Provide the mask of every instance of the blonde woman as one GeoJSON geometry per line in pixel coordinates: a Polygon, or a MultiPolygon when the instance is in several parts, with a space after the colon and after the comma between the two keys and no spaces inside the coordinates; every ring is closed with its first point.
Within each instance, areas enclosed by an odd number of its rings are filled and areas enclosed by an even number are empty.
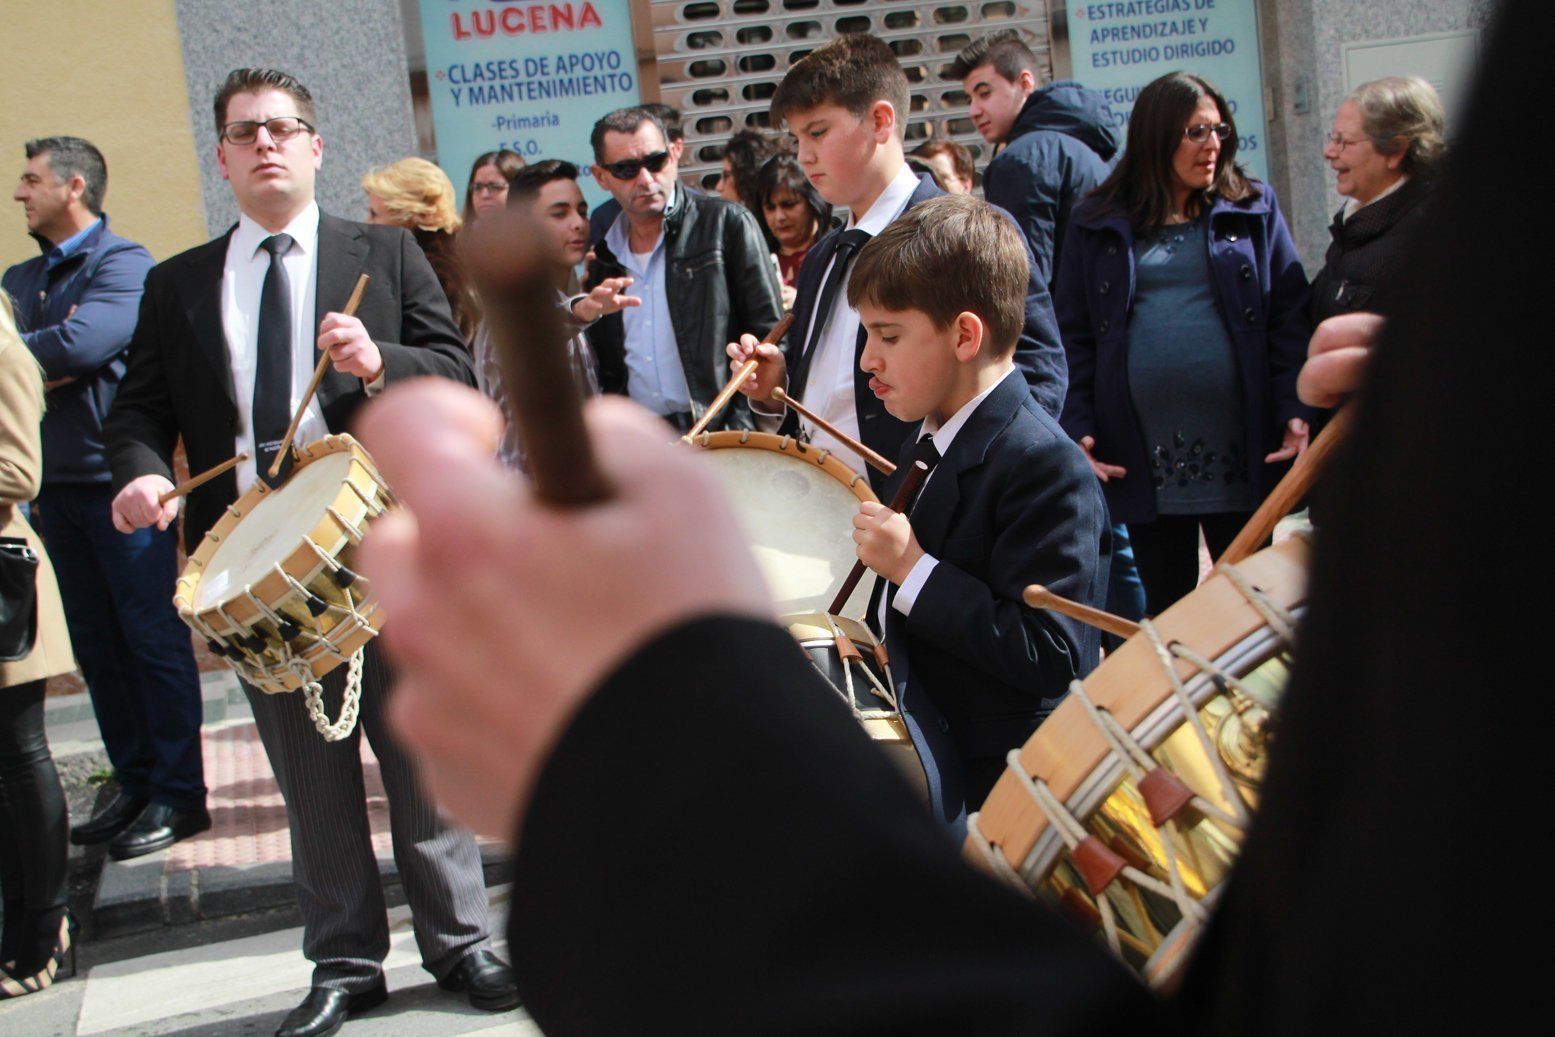
{"type": "Polygon", "coordinates": [[[457,209],[455,190],[447,175],[436,164],[420,158],[410,157],[373,170],[363,177],[361,183],[368,196],[368,223],[399,226],[410,230],[423,249],[448,299],[454,320],[468,344],[472,342],[480,323],[479,309],[458,256],[454,240],[463,223],[457,209]]]}
{"type": "Polygon", "coordinates": [[[45,735],[43,701],[46,678],[75,670],[61,599],[45,549],[20,508],[36,496],[41,481],[42,461],[40,426],[43,410],[43,382],[37,362],[19,338],[8,298],[0,292],[0,536],[22,539],[40,561],[36,571],[36,638],[29,654],[12,662],[0,662],[0,892],[3,896],[3,934],[0,938],[0,1001],[40,991],[51,985],[67,957],[74,964],[74,923],[66,906],[67,814],[65,799],[45,735]]]}

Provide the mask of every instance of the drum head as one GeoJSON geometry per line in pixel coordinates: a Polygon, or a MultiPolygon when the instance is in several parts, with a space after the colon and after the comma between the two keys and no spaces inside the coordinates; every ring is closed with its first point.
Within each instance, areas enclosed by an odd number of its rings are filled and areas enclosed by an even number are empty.
{"type": "MultiPolygon", "coordinates": [[[[851,525],[861,500],[876,500],[867,480],[828,452],[811,448],[787,437],[758,433],[725,432],[698,437],[697,444],[707,448],[707,457],[725,487],[780,613],[826,612],[857,559],[851,525]]],[[[873,580],[868,572],[839,614],[856,618],[865,613],[873,580]]]]}
{"type": "Polygon", "coordinates": [[[257,582],[303,542],[349,476],[353,455],[349,452],[334,452],[318,458],[297,469],[286,483],[262,497],[242,522],[237,524],[211,557],[196,590],[193,606],[197,612],[216,606],[247,585],[257,582]]]}

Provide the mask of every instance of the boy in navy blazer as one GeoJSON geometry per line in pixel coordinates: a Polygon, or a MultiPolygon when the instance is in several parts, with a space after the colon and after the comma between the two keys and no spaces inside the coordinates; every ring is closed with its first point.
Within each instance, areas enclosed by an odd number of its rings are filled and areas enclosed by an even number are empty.
{"type": "MultiPolygon", "coordinates": [[[[807,256],[798,278],[793,327],[783,348],[759,345],[753,334],[727,346],[732,372],[754,355],[763,361],[743,387],[760,428],[789,435],[803,435],[864,472],[863,461],[846,446],[769,399],[776,386],[842,431],[885,457],[895,457],[908,431],[869,391],[858,364],[866,336],[845,289],[858,247],[919,203],[943,194],[928,177],[918,178],[906,164],[902,145],[909,105],[909,81],[887,43],[867,33],[849,33],[807,55],[787,73],[770,102],[773,122],[785,125],[798,141],[797,159],[817,190],[848,222],[820,239],[807,256]]],[[[1057,417],[1067,388],[1066,362],[1046,284],[1029,274],[1014,297],[1023,309],[1014,359],[1035,401],[1057,417]]],[[[872,469],[867,472],[878,494],[885,479],[872,469]]]]}
{"type": "Polygon", "coordinates": [[[1064,695],[1098,660],[1099,636],[1084,624],[1025,605],[1021,592],[1033,583],[1097,608],[1106,602],[1108,510],[1084,454],[1033,397],[1014,362],[1029,268],[1022,235],[998,209],[966,196],[943,196],[913,207],[860,250],[847,291],[868,336],[860,364],[872,394],[894,418],[911,428],[889,489],[893,492],[917,458],[932,465],[906,515],[872,502],[862,504],[853,526],[860,560],[881,577],[871,614],[883,630],[901,708],[929,774],[933,809],[942,820],[958,827],[991,789],[1010,749],[1019,747],[1064,695]]]}

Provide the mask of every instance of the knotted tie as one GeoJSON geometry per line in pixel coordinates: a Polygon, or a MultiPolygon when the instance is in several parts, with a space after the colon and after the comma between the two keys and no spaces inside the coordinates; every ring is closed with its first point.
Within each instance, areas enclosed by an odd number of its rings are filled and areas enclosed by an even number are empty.
{"type": "Polygon", "coordinates": [[[833,304],[846,278],[849,266],[856,252],[871,239],[871,234],[855,228],[842,232],[833,255],[833,261],[825,279],[818,303],[813,315],[808,338],[800,363],[806,370],[831,314],[833,304]]]}
{"type": "Polygon", "coordinates": [[[292,313],[290,284],[282,260],[294,241],[288,234],[277,234],[264,240],[259,246],[270,253],[271,259],[262,287],[256,349],[256,362],[252,418],[258,477],[272,487],[284,482],[292,469],[292,457],[285,458],[278,476],[272,479],[269,470],[284,437],[292,416],[292,313]]]}

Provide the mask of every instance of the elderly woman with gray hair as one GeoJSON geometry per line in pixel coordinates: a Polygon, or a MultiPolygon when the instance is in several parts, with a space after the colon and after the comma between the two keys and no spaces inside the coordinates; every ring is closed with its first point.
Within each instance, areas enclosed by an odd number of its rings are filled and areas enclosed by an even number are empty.
{"type": "Polygon", "coordinates": [[[1445,153],[1443,108],[1435,90],[1425,79],[1413,76],[1384,78],[1365,83],[1347,95],[1339,107],[1323,153],[1335,175],[1337,191],[1347,199],[1330,228],[1332,239],[1323,267],[1312,283],[1310,318],[1315,325],[1334,315],[1362,311],[1387,315],[1397,294],[1396,269],[1415,227],[1422,222],[1430,204],[1431,186],[1445,153]]]}

